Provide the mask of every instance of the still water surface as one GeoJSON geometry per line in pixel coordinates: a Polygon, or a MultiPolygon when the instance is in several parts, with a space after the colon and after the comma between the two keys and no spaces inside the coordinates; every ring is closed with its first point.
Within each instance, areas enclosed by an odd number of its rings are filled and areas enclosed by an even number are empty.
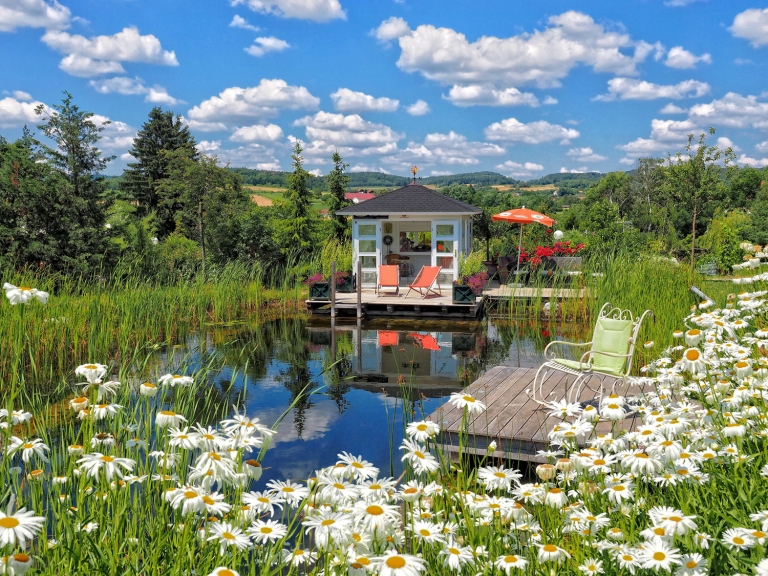
{"type": "Polygon", "coordinates": [[[329,320],[283,319],[233,331],[214,331],[206,336],[207,347],[223,352],[227,366],[214,377],[213,382],[232,382],[243,393],[240,411],[271,426],[293,402],[298,401],[281,423],[263,462],[265,470],[261,485],[269,479],[306,479],[318,469],[336,462],[336,455],[343,450],[363,457],[381,469],[381,475],[398,475],[401,470],[398,448],[403,435],[403,396],[410,397],[417,411],[408,420],[428,415],[446,401],[451,392],[458,391],[491,367],[499,365],[534,367],[541,363],[543,347],[553,338],[579,339],[570,325],[544,328],[537,322],[487,320],[472,322],[373,321],[331,326],[329,320]],[[307,397],[300,392],[309,384],[316,391],[307,397]]]}

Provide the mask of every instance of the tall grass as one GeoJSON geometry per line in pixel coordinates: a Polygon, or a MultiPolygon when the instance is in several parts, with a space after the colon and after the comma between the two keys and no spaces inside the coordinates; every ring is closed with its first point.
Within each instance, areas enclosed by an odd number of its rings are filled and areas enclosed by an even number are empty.
{"type": "MultiPolygon", "coordinates": [[[[300,309],[306,294],[295,267],[266,272],[261,267],[233,264],[214,271],[205,281],[201,276],[168,285],[147,281],[138,276],[124,276],[119,282],[88,278],[75,278],[20,272],[7,276],[2,280],[18,286],[30,286],[53,293],[49,305],[29,307],[26,313],[23,368],[27,382],[43,388],[55,382],[73,366],[98,358],[122,364],[138,357],[141,351],[163,344],[182,343],[188,335],[206,325],[260,320],[300,309]]],[[[19,317],[12,306],[1,306],[0,311],[0,335],[16,334],[19,317]]],[[[4,353],[0,355],[0,382],[9,382],[14,370],[12,354],[4,353]]],[[[10,342],[4,337],[1,342],[6,353],[10,348],[10,342]]]]}

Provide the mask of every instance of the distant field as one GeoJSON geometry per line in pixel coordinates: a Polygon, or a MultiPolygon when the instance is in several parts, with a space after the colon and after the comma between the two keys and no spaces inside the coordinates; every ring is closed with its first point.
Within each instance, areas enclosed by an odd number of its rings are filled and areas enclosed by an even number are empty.
{"type": "Polygon", "coordinates": [[[283,192],[284,188],[275,187],[261,186],[255,186],[245,185],[243,187],[249,190],[260,193],[265,192],[274,192],[278,193],[283,192]]]}
{"type": "Polygon", "coordinates": [[[532,191],[539,191],[554,190],[558,188],[553,184],[548,184],[546,185],[541,185],[537,186],[525,187],[526,188],[521,187],[521,191],[525,190],[532,191]]]}
{"type": "Polygon", "coordinates": [[[273,200],[260,195],[252,194],[250,199],[259,206],[270,206],[273,204],[273,200]]]}
{"type": "Polygon", "coordinates": [[[515,188],[515,186],[513,185],[493,185],[492,188],[493,188],[500,191],[508,191],[515,188]]]}

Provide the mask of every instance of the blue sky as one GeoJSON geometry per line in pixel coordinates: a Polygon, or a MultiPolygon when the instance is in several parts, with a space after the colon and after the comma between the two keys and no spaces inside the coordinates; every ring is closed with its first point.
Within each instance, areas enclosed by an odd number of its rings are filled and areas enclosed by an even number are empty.
{"type": "Polygon", "coordinates": [[[741,165],[768,166],[768,8],[765,2],[704,0],[547,1],[487,0],[0,0],[0,134],[13,140],[24,126],[39,123],[33,111],[38,104],[54,105],[66,89],[83,108],[112,121],[103,134],[102,148],[117,157],[108,173],[121,173],[133,136],[155,104],[174,111],[188,120],[201,150],[235,166],[288,170],[293,140],[304,142],[307,169],[327,173],[333,150],[338,149],[353,169],[405,174],[414,163],[423,175],[493,170],[524,180],[553,172],[630,169],[643,156],[662,156],[683,148],[689,135],[716,126],[720,146],[733,146],[741,165]]]}

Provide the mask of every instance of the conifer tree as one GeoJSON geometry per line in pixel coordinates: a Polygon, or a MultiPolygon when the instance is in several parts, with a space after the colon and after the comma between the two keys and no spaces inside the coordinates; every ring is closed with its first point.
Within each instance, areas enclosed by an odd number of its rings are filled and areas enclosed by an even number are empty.
{"type": "Polygon", "coordinates": [[[350,164],[344,162],[338,151],[335,151],[332,157],[334,167],[328,175],[327,180],[330,194],[328,214],[330,218],[334,236],[342,243],[349,237],[349,225],[346,216],[337,216],[336,212],[351,204],[352,203],[345,198],[346,188],[349,182],[349,177],[345,172],[350,164]]]}

